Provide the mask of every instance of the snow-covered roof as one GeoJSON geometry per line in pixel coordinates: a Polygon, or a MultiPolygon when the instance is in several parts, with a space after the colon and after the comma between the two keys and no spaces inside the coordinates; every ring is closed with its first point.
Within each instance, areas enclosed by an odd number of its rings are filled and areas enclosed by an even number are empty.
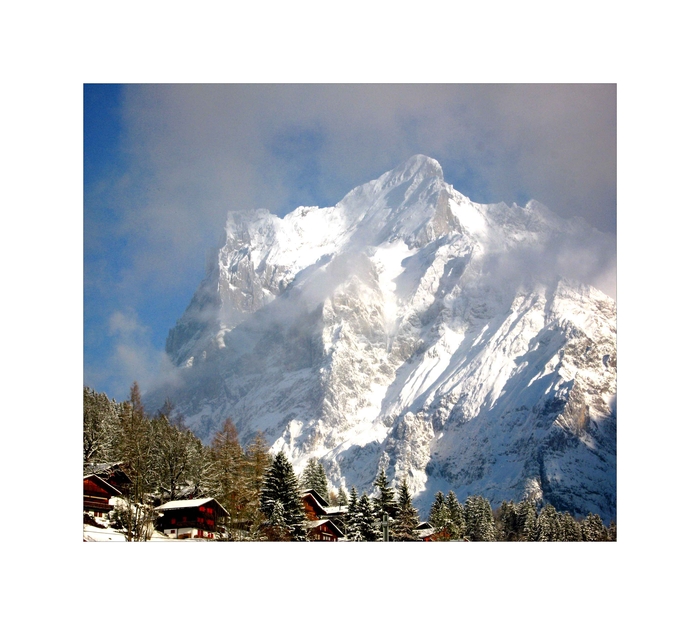
{"type": "Polygon", "coordinates": [[[158,511],[177,509],[197,508],[208,503],[213,502],[228,516],[230,516],[226,510],[216,499],[209,497],[210,498],[205,498],[186,500],[177,500],[168,502],[157,507],[153,510],[158,511]]]}
{"type": "Polygon", "coordinates": [[[343,506],[329,506],[325,507],[325,513],[329,515],[335,515],[342,514],[347,512],[347,505],[343,506]]]}
{"type": "Polygon", "coordinates": [[[337,532],[340,536],[344,536],[344,532],[330,519],[319,519],[321,520],[309,521],[307,523],[307,529],[313,529],[319,527],[325,524],[328,524],[334,527],[337,532]]]}

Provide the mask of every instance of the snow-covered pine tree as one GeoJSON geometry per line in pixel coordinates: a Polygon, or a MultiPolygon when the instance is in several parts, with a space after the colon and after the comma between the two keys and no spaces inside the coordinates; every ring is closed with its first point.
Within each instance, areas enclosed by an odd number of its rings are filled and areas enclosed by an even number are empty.
{"type": "Polygon", "coordinates": [[[608,541],[608,533],[602,521],[601,517],[597,514],[590,513],[581,521],[582,539],[584,541],[608,541]]]}
{"type": "Polygon", "coordinates": [[[389,484],[384,468],[381,468],[380,472],[372,485],[376,488],[376,494],[374,498],[381,512],[387,512],[390,517],[395,515],[397,507],[396,504],[396,495],[394,489],[389,484]]]}
{"type": "Polygon", "coordinates": [[[448,510],[450,524],[448,528],[452,539],[461,539],[464,534],[464,512],[454,491],[449,491],[445,501],[445,504],[448,510]]]}
{"type": "Polygon", "coordinates": [[[444,495],[441,491],[437,491],[435,495],[434,501],[430,508],[429,517],[429,521],[435,528],[440,515],[441,511],[446,508],[444,495]]]}
{"type": "Polygon", "coordinates": [[[520,536],[518,540],[525,541],[535,541],[537,532],[537,518],[536,505],[534,501],[527,499],[517,504],[516,508],[519,519],[520,536]]]}
{"type": "Polygon", "coordinates": [[[582,541],[582,531],[580,525],[569,512],[564,513],[560,513],[559,520],[560,518],[560,525],[562,532],[562,540],[570,542],[577,542],[582,541]]]}
{"type": "Polygon", "coordinates": [[[496,522],[498,540],[506,541],[508,542],[518,540],[519,532],[519,517],[517,513],[516,507],[512,500],[510,501],[504,501],[494,514],[494,518],[496,522]]]}
{"type": "Polygon", "coordinates": [[[470,541],[496,541],[496,528],[492,510],[489,501],[481,496],[475,495],[467,498],[464,507],[465,529],[465,534],[470,541]]]}
{"type": "Polygon", "coordinates": [[[267,525],[267,539],[273,541],[288,541],[292,540],[291,534],[286,524],[283,504],[279,501],[275,501],[273,505],[269,521],[267,525]]]}
{"type": "Polygon", "coordinates": [[[356,488],[352,486],[348,504],[347,514],[345,522],[345,531],[346,539],[353,542],[362,541],[363,539],[361,527],[361,522],[358,496],[356,488]]]}
{"type": "Polygon", "coordinates": [[[366,493],[363,493],[358,502],[357,507],[357,513],[359,525],[359,531],[363,541],[376,541],[381,537],[381,532],[378,526],[377,517],[374,505],[366,493]]]}
{"type": "Polygon", "coordinates": [[[445,500],[444,494],[440,491],[437,491],[434,501],[431,507],[428,520],[435,531],[434,536],[439,540],[448,540],[452,537],[450,531],[450,513],[445,500]]]}
{"type": "Polygon", "coordinates": [[[119,460],[116,456],[116,445],[119,424],[117,403],[109,398],[103,393],[99,393],[88,387],[84,387],[83,416],[83,460],[84,466],[91,463],[112,462],[119,460]]]}
{"type": "Polygon", "coordinates": [[[418,534],[416,528],[419,523],[419,518],[417,510],[413,506],[411,497],[406,479],[404,477],[399,487],[398,502],[395,522],[393,525],[393,532],[392,540],[397,541],[414,541],[418,540],[418,534]]]}
{"type": "Polygon", "coordinates": [[[536,533],[536,540],[542,542],[557,542],[563,540],[563,532],[560,523],[560,519],[555,507],[548,503],[541,511],[537,518],[536,533]]]}
{"type": "Polygon", "coordinates": [[[305,526],[306,518],[300,494],[299,483],[292,466],[283,451],[279,451],[275,456],[265,474],[262,486],[260,511],[270,520],[277,501],[281,504],[286,527],[293,541],[306,541],[306,530],[305,526]]]}
{"type": "Polygon", "coordinates": [[[327,477],[324,468],[318,459],[312,457],[308,460],[301,477],[301,485],[302,489],[313,489],[327,501],[329,498],[327,477]]]}

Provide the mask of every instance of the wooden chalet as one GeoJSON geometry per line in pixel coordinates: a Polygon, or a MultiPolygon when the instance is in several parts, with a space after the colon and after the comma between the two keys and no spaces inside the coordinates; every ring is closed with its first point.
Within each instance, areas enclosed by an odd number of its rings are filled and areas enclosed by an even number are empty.
{"type": "Polygon", "coordinates": [[[308,537],[309,541],[327,541],[336,542],[345,535],[343,532],[331,519],[318,519],[320,520],[307,521],[308,537]]]}
{"type": "Polygon", "coordinates": [[[114,463],[89,463],[84,466],[84,474],[92,474],[98,476],[122,492],[127,492],[132,482],[125,471],[126,468],[123,462],[116,462],[114,463]]]}
{"type": "Polygon", "coordinates": [[[331,506],[318,492],[313,489],[307,489],[302,492],[301,496],[307,518],[310,521],[329,519],[333,521],[335,526],[342,531],[344,531],[345,523],[345,519],[347,512],[347,506],[331,506]]]}
{"type": "Polygon", "coordinates": [[[213,539],[219,535],[221,520],[231,516],[215,498],[203,498],[201,499],[171,501],[155,508],[154,511],[159,515],[156,527],[169,538],[180,539],[194,538],[213,539]]]}
{"type": "Polygon", "coordinates": [[[110,504],[110,498],[117,496],[121,496],[121,491],[111,484],[102,478],[94,474],[84,475],[84,512],[96,518],[102,517],[113,510],[113,505],[110,504]]]}

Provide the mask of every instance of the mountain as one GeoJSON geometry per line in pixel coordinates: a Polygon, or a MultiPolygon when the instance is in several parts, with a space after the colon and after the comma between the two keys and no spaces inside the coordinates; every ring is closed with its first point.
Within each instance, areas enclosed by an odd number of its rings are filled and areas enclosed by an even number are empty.
{"type": "Polygon", "coordinates": [[[504,500],[529,496],[576,514],[596,512],[607,522],[616,516],[616,302],[585,282],[585,257],[614,247],[614,240],[577,220],[565,221],[534,200],[524,206],[474,203],[445,182],[439,162],[419,154],[376,179],[354,189],[333,207],[299,207],[282,219],[264,210],[229,213],[225,241],[208,262],[206,275],[181,319],[169,333],[166,349],[178,372],[178,381],[151,393],[153,406],[169,395],[195,432],[208,441],[226,417],[232,417],[244,442],[261,430],[275,451],[283,449],[299,472],[311,455],[320,459],[332,485],[369,491],[380,466],[397,482],[405,475],[420,511],[427,512],[436,491],[454,490],[462,502],[470,493],[487,496],[494,507],[504,500]]]}

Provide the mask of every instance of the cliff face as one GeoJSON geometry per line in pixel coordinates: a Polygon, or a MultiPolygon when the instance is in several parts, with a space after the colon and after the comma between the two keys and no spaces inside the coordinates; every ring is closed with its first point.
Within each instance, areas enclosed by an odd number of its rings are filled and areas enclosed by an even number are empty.
{"type": "Polygon", "coordinates": [[[369,490],[380,466],[390,478],[407,477],[418,506],[427,511],[436,490],[454,490],[461,500],[473,493],[489,496],[493,504],[530,495],[576,513],[597,512],[606,520],[614,518],[616,505],[616,307],[613,299],[569,276],[562,258],[569,241],[609,244],[603,235],[578,222],[565,222],[534,201],[524,207],[475,204],[445,183],[439,163],[419,155],[377,179],[353,190],[333,208],[301,207],[281,219],[264,211],[229,215],[225,240],[187,310],[170,334],[166,349],[181,373],[179,386],[160,390],[171,396],[193,430],[207,440],[228,416],[232,417],[244,440],[260,429],[275,450],[284,449],[299,470],[311,455],[320,458],[333,485],[369,490]]]}

